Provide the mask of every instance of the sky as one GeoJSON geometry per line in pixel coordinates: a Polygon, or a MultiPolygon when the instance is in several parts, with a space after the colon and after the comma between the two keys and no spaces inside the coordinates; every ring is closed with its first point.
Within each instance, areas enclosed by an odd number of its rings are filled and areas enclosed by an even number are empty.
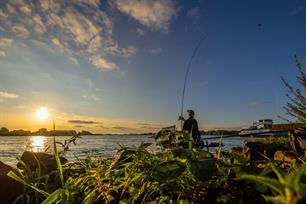
{"type": "Polygon", "coordinates": [[[42,127],[51,128],[54,119],[57,129],[74,129],[105,133],[146,132],[156,131],[164,126],[178,124],[184,78],[187,64],[195,47],[200,39],[205,36],[192,62],[189,76],[187,81],[184,110],[193,109],[201,129],[237,129],[251,125],[253,121],[264,118],[270,118],[279,123],[283,122],[277,116],[286,116],[282,107],[286,104],[286,89],[280,80],[282,76],[295,86],[297,73],[294,60],[294,54],[298,56],[302,64],[306,64],[306,0],[256,0],[251,1],[191,0],[179,1],[167,0],[41,0],[1,0],[0,5],[0,125],[13,129],[22,129],[35,130],[42,127]],[[46,120],[38,120],[34,113],[42,107],[47,107],[50,117],[46,120]]]}

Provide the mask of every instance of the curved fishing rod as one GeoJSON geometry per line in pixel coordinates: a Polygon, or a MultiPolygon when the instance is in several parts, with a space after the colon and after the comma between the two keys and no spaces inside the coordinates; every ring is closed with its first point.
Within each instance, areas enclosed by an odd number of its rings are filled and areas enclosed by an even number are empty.
{"type": "MultiPolygon", "coordinates": [[[[182,93],[181,110],[181,116],[183,116],[184,103],[185,93],[186,86],[188,77],[193,59],[195,56],[201,44],[206,37],[206,35],[202,35],[204,36],[200,39],[192,53],[191,57],[187,65],[186,74],[185,73],[184,84],[182,93]]],[[[181,120],[181,130],[182,128],[182,123],[183,123],[181,120]]]]}

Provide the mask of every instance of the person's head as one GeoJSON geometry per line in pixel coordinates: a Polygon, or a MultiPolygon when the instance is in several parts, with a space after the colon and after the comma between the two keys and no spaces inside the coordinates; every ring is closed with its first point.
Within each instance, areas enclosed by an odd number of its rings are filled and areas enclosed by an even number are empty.
{"type": "Polygon", "coordinates": [[[191,118],[193,118],[195,113],[194,112],[193,110],[187,110],[188,116],[191,118]]]}

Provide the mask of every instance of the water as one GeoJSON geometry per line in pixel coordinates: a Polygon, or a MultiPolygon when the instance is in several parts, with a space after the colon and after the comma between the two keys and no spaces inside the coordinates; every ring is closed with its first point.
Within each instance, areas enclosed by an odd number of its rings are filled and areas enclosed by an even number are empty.
{"type": "MultiPolygon", "coordinates": [[[[70,160],[76,159],[76,155],[79,158],[85,158],[87,155],[103,157],[104,158],[112,157],[116,153],[119,148],[119,144],[123,145],[127,147],[136,146],[144,142],[154,142],[154,140],[147,135],[121,135],[113,136],[102,135],[98,136],[83,136],[76,141],[77,145],[70,144],[70,150],[65,156],[70,160]]],[[[53,137],[37,136],[0,136],[0,161],[10,165],[16,165],[17,161],[16,157],[20,157],[25,150],[39,152],[43,152],[50,145],[49,152],[54,148],[52,147],[53,141],[53,137]]],[[[242,146],[243,142],[243,138],[237,137],[231,138],[224,138],[223,141],[224,147],[221,148],[224,150],[228,150],[232,147],[237,146],[242,146]]],[[[57,136],[56,140],[62,142],[70,138],[69,136],[57,136]]],[[[219,139],[211,139],[207,142],[219,142],[219,139]]],[[[210,150],[214,150],[212,147],[210,150]]]]}
{"type": "MultiPolygon", "coordinates": [[[[242,147],[244,142],[245,138],[237,136],[237,137],[222,138],[222,142],[224,146],[222,147],[221,148],[222,151],[227,151],[231,149],[233,147],[242,147]]],[[[220,139],[209,139],[209,137],[216,137],[214,136],[202,136],[202,138],[204,141],[205,143],[205,138],[208,138],[207,142],[210,143],[215,142],[219,143],[220,141],[220,139]]],[[[218,149],[220,147],[217,147],[213,148],[209,148],[210,151],[214,151],[218,149]]]]}

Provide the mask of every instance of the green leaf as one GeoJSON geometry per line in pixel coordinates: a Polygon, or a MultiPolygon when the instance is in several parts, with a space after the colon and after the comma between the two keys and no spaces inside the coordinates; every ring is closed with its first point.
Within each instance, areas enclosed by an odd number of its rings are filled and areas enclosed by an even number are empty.
{"type": "Polygon", "coordinates": [[[177,203],[182,204],[187,204],[191,203],[187,200],[179,200],[179,202],[177,203]]]}
{"type": "Polygon", "coordinates": [[[239,179],[250,180],[261,183],[273,189],[279,193],[281,194],[285,189],[285,186],[277,180],[265,177],[253,175],[241,175],[239,178],[239,179]]]}
{"type": "Polygon", "coordinates": [[[161,130],[154,136],[152,137],[156,140],[162,137],[164,137],[168,135],[168,134],[172,132],[171,130],[161,130]]]}
{"type": "Polygon", "coordinates": [[[85,198],[82,203],[85,204],[91,204],[96,202],[99,197],[99,193],[97,192],[95,191],[97,190],[92,190],[85,198]]]}
{"type": "Polygon", "coordinates": [[[127,199],[123,199],[125,200],[120,200],[119,204],[131,204],[132,202],[127,199]]]}
{"type": "Polygon", "coordinates": [[[210,180],[212,176],[216,175],[216,174],[218,171],[216,163],[216,159],[205,159],[201,160],[191,161],[191,171],[195,178],[199,180],[204,182],[210,180]]]}
{"type": "Polygon", "coordinates": [[[9,177],[23,184],[24,185],[29,187],[38,192],[47,197],[48,195],[49,197],[49,193],[46,192],[40,189],[39,189],[33,185],[29,184],[23,179],[17,175],[12,171],[11,171],[6,175],[9,177]]]}
{"type": "Polygon", "coordinates": [[[301,184],[300,182],[301,178],[305,171],[305,166],[302,165],[302,166],[297,169],[286,176],[286,182],[290,188],[294,189],[297,193],[298,192],[301,190],[301,184]]]}
{"type": "Polygon", "coordinates": [[[285,183],[285,179],[284,176],[285,178],[285,173],[274,165],[272,164],[271,163],[271,167],[273,171],[274,171],[278,178],[280,182],[284,184],[285,183]]]}
{"type": "Polygon", "coordinates": [[[217,158],[220,159],[221,154],[221,150],[222,144],[223,134],[221,134],[219,145],[218,150],[218,154],[217,158]]]}
{"type": "Polygon", "coordinates": [[[231,154],[232,158],[234,158],[234,164],[239,164],[246,165],[249,161],[248,157],[247,157],[243,154],[241,153],[235,152],[231,154]]]}
{"type": "Polygon", "coordinates": [[[174,148],[176,149],[172,149],[171,152],[173,153],[174,157],[177,157],[183,159],[190,159],[194,157],[195,157],[194,152],[188,149],[178,148],[174,148]]]}
{"type": "Polygon", "coordinates": [[[139,148],[143,148],[144,149],[150,146],[152,143],[141,143],[141,146],[140,144],[139,148]]]}
{"type": "Polygon", "coordinates": [[[280,195],[272,197],[273,196],[264,196],[263,194],[263,197],[266,201],[271,202],[276,204],[280,204],[285,203],[284,197],[283,197],[280,195]]]}
{"type": "Polygon", "coordinates": [[[185,171],[186,167],[182,162],[174,160],[170,161],[168,161],[160,163],[153,171],[153,177],[157,180],[162,181],[167,180],[176,179],[185,171]]]}
{"type": "Polygon", "coordinates": [[[305,198],[306,198],[306,184],[302,183],[301,182],[299,192],[302,197],[305,198]]]}
{"type": "Polygon", "coordinates": [[[211,158],[213,157],[213,154],[211,152],[203,150],[199,150],[195,152],[197,153],[196,154],[198,159],[211,158]]]}
{"type": "Polygon", "coordinates": [[[156,144],[159,145],[160,145],[164,147],[171,144],[171,141],[167,140],[163,140],[165,141],[160,141],[156,144]]]}
{"type": "Polygon", "coordinates": [[[55,191],[45,199],[42,203],[43,204],[52,204],[59,200],[60,200],[61,197],[63,193],[63,189],[58,189],[55,191]]]}

